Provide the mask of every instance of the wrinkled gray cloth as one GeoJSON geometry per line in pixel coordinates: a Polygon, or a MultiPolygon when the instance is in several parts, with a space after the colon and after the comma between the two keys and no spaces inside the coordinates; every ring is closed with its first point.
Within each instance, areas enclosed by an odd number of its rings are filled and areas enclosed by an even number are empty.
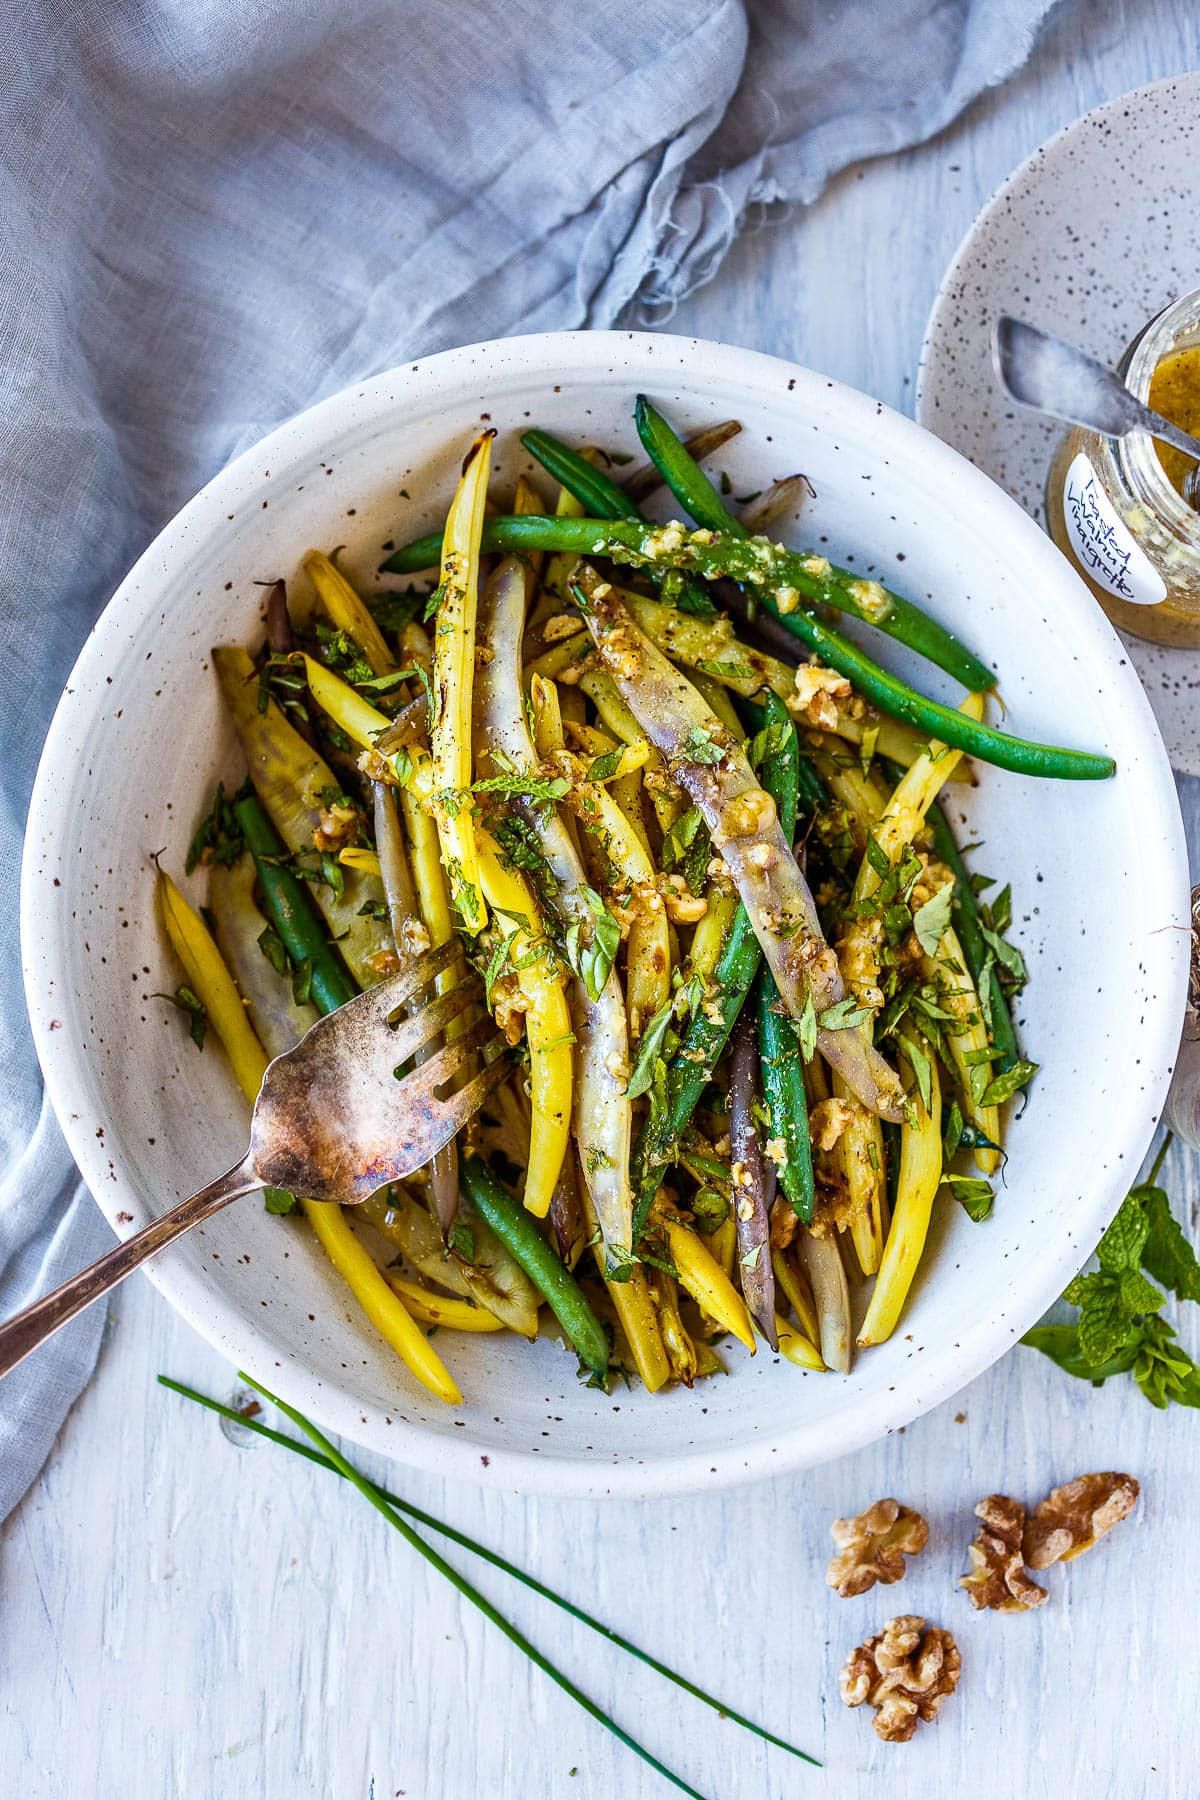
{"type": "MultiPolygon", "coordinates": [[[[60,0],[6,0],[0,11],[0,194],[6,250],[0,312],[0,890],[7,895],[0,941],[0,1317],[14,1311],[103,1249],[109,1234],[81,1187],[44,1098],[24,1019],[13,909],[20,839],[39,746],[76,649],[125,568],[173,512],[234,453],[287,416],[361,376],[447,346],[519,331],[665,320],[677,299],[711,274],[751,206],[811,200],[839,167],[926,138],[1027,57],[1047,0],[780,0],[758,6],[735,0],[595,0],[585,8],[459,0],[242,0],[113,0],[82,8],[60,0]]],[[[24,1494],[95,1361],[102,1320],[94,1308],[0,1386],[0,1517],[24,1494]]]]}

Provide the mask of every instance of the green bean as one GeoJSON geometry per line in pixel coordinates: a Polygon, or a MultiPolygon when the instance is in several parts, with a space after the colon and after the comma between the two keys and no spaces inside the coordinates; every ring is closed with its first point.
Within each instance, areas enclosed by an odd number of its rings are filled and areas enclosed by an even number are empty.
{"type": "Polygon", "coordinates": [[[313,1005],[326,1014],[355,996],[359,989],[326,936],[323,924],[303,883],[283,861],[285,847],[256,795],[247,794],[234,801],[234,810],[256,868],[265,912],[277,931],[294,964],[307,963],[311,969],[310,995],[313,1005]]]}
{"type": "Polygon", "coordinates": [[[531,430],[522,434],[521,442],[543,467],[585,507],[589,516],[606,519],[639,519],[644,515],[618,485],[584,457],[548,433],[538,430],[531,430]]]}
{"type": "Polygon", "coordinates": [[[642,1232],[665,1168],[672,1160],[677,1140],[689,1121],[705,1086],[711,1079],[757,973],[762,953],[744,907],[739,904],[716,965],[708,1010],[698,1009],[692,1016],[667,1071],[667,1107],[662,1117],[646,1123],[634,1148],[636,1198],[633,1221],[634,1243],[642,1232]]]}
{"type": "Polygon", "coordinates": [[[1115,761],[1107,756],[1039,743],[1006,734],[917,693],[877,664],[848,639],[805,612],[779,615],[767,600],[768,607],[785,627],[804,640],[823,662],[847,678],[862,697],[888,715],[903,720],[927,735],[992,765],[1020,774],[1048,779],[1091,780],[1110,778],[1115,772],[1115,761]]]}
{"type": "MultiPolygon", "coordinates": [[[[496,517],[485,521],[482,538],[483,553],[551,551],[591,557],[604,556],[648,571],[675,569],[710,580],[726,576],[752,584],[756,596],[766,583],[790,588],[809,602],[824,604],[889,631],[898,600],[879,587],[882,604],[860,603],[851,591],[852,576],[841,585],[824,559],[781,549],[764,538],[749,537],[736,519],[720,531],[706,527],[703,534],[682,532],[678,544],[663,538],[663,526],[637,518],[594,518],[528,514],[496,517]]],[[[926,621],[930,643],[922,653],[960,680],[970,673],[970,686],[993,685],[996,677],[931,621],[926,621]]],[[[436,531],[401,547],[380,566],[382,573],[409,574],[438,565],[442,535],[436,531]]],[[[890,633],[905,642],[899,629],[890,633]]]]}
{"type": "Polygon", "coordinates": [[[997,978],[994,960],[982,935],[980,912],[970,876],[941,807],[935,802],[929,809],[927,820],[937,857],[953,871],[955,882],[952,910],[952,921],[986,1015],[990,1014],[991,1035],[996,1052],[993,1070],[998,1075],[1013,1067],[1019,1059],[1019,1050],[1010,1010],[997,978]],[[986,969],[988,994],[983,993],[986,969]]]}
{"type": "MultiPolygon", "coordinates": [[[[584,457],[549,434],[537,429],[522,434],[522,443],[547,471],[583,505],[590,516],[603,519],[641,520],[644,516],[625,491],[584,457]]],[[[712,616],[716,609],[697,580],[685,576],[678,599],[682,611],[701,616],[712,616]]],[[[648,571],[657,586],[661,585],[661,576],[655,579],[655,571],[648,571]]]]}
{"type": "MultiPolygon", "coordinates": [[[[986,691],[996,682],[993,672],[952,634],[909,601],[876,583],[878,602],[866,607],[855,600],[855,588],[864,585],[851,571],[832,566],[824,558],[798,557],[789,562],[802,564],[815,560],[825,567],[819,578],[801,567],[802,580],[792,579],[797,570],[790,570],[789,583],[806,600],[831,605],[860,617],[925,656],[973,691],[986,691]]],[[[635,418],[641,441],[675,496],[699,526],[743,540],[752,537],[744,525],[726,507],[720,495],[667,422],[644,396],[637,396],[635,418]]]]}
{"type": "MultiPolygon", "coordinates": [[[[783,1008],[771,970],[762,966],[754,984],[763,1100],[768,1117],[768,1138],[783,1140],[786,1160],[777,1177],[785,1196],[803,1222],[812,1222],[814,1193],[803,1062],[796,1026],[783,1008]]],[[[763,707],[746,702],[740,709],[756,730],[786,728],[782,749],[763,762],[763,780],[776,797],[781,823],[790,841],[794,836],[800,798],[809,813],[819,809],[827,799],[818,776],[800,750],[798,735],[783,702],[769,690],[763,707]]]]}
{"type": "Polygon", "coordinates": [[[480,1158],[473,1156],[462,1160],[459,1180],[468,1199],[545,1298],[579,1356],[594,1373],[602,1376],[607,1373],[610,1340],[578,1283],[540,1233],[532,1216],[499,1184],[480,1158]]]}
{"type": "MultiPolygon", "coordinates": [[[[886,714],[906,721],[927,735],[996,766],[1031,776],[1062,779],[1107,779],[1116,771],[1112,757],[1022,740],[975,721],[914,691],[806,609],[781,615],[763,588],[764,567],[757,557],[762,540],[739,540],[714,533],[699,545],[692,534],[675,547],[663,546],[660,528],[644,522],[526,515],[486,521],[483,536],[483,550],[548,550],[600,556],[635,566],[666,566],[692,569],[708,577],[754,578],[755,591],[772,616],[815,651],[822,661],[849,679],[862,696],[886,714]]],[[[433,536],[399,551],[382,567],[392,573],[427,568],[437,558],[441,537],[433,536]]],[[[767,547],[771,581],[799,588],[798,581],[811,582],[801,569],[803,558],[767,547]]],[[[822,596],[828,605],[846,607],[833,590],[822,596]]]]}
{"type": "MultiPolygon", "coordinates": [[[[873,662],[868,655],[805,609],[781,614],[763,576],[768,575],[778,592],[778,582],[762,557],[761,541],[749,540],[745,527],[729,513],[717,491],[665,421],[642,395],[638,397],[636,414],[639,436],[676,496],[701,527],[752,544],[756,554],[743,570],[730,566],[725,572],[746,579],[772,616],[847,679],[879,709],[994,765],[1028,775],[1069,779],[1102,779],[1113,775],[1116,766],[1110,758],[1033,743],[997,731],[925,698],[873,662]]],[[[888,610],[880,615],[845,603],[832,593],[820,595],[795,578],[797,557],[784,557],[788,583],[799,595],[856,613],[937,664],[973,691],[984,691],[995,683],[993,673],[949,633],[912,604],[882,588],[888,610]]],[[[831,569],[827,580],[836,587],[855,580],[847,570],[831,569]]]]}
{"type": "Polygon", "coordinates": [[[785,1159],[778,1169],[778,1183],[800,1220],[811,1224],[815,1201],[803,1059],[795,1025],[783,1010],[771,971],[764,964],[755,983],[755,994],[763,1103],[767,1114],[768,1139],[782,1141],[785,1159]]]}

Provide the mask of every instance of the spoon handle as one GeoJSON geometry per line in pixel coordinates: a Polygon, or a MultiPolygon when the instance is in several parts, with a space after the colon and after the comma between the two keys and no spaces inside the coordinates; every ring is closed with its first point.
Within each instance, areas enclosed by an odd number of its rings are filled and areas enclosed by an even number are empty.
{"type": "Polygon", "coordinates": [[[248,1159],[184,1201],[0,1326],[0,1379],[51,1335],[149,1259],[242,1194],[264,1186],[248,1159]]]}
{"type": "Polygon", "coordinates": [[[993,366],[1003,389],[1020,404],[1113,438],[1122,438],[1134,431],[1143,431],[1194,459],[1200,459],[1200,441],[1149,408],[1127,389],[1122,375],[1078,348],[1010,315],[1002,315],[995,323],[992,342],[993,366]]]}

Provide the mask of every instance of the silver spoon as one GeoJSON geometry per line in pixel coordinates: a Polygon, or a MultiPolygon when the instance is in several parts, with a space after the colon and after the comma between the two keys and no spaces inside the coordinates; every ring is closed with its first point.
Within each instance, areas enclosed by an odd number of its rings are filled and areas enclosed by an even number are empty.
{"type": "Polygon", "coordinates": [[[435,977],[449,969],[461,954],[456,940],[421,957],[401,973],[347,1002],[313,1025],[292,1051],[275,1059],[268,1067],[255,1105],[248,1154],[235,1167],[0,1326],[0,1378],[44,1340],[143,1263],[236,1198],[259,1187],[274,1186],[317,1200],[352,1205],[426,1164],[475,1113],[512,1067],[502,1050],[474,1074],[475,1058],[503,1044],[483,1006],[483,985],[470,973],[439,998],[424,1000],[435,977]],[[458,1038],[444,1042],[446,1027],[469,1012],[478,1016],[458,1038]],[[455,1092],[455,1080],[472,1076],[455,1092]]]}
{"type": "Polygon", "coordinates": [[[1119,373],[1071,345],[1007,314],[996,322],[993,340],[993,360],[997,377],[1008,394],[1018,403],[1116,439],[1141,430],[1197,460],[1185,479],[1183,497],[1191,506],[1200,503],[1200,441],[1147,407],[1129,391],[1119,373]]]}

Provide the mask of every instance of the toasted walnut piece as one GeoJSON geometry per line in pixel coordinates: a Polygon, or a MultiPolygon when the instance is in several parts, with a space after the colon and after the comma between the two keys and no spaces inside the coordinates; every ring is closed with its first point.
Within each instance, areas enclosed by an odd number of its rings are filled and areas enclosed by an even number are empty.
{"type": "Polygon", "coordinates": [[[1140,1492],[1138,1481],[1127,1474],[1109,1471],[1083,1475],[1053,1490],[1026,1522],[1023,1538],[1024,1558],[1030,1568],[1041,1570],[1060,1560],[1067,1560],[1087,1551],[1132,1511],[1140,1492]]]}
{"type": "Polygon", "coordinates": [[[358,814],[353,806],[336,802],[329,806],[321,806],[318,812],[319,823],[312,833],[312,843],[317,850],[326,853],[334,853],[354,838],[358,831],[358,814]]]}
{"type": "Polygon", "coordinates": [[[983,1525],[969,1548],[971,1571],[959,1579],[974,1607],[1008,1613],[1030,1610],[1044,1604],[1048,1597],[1047,1591],[1032,1581],[1026,1572],[1022,1551],[1022,1537],[1025,1521],[1024,1507],[1007,1496],[995,1494],[982,1499],[973,1510],[983,1525]]]}
{"type": "Polygon", "coordinates": [[[849,698],[851,691],[850,683],[836,671],[814,663],[797,666],[794,679],[794,692],[786,697],[786,705],[792,713],[823,729],[836,730],[838,722],[838,700],[849,698]]]}
{"type": "MultiPolygon", "coordinates": [[[[799,1226],[799,1220],[789,1201],[781,1192],[771,1206],[769,1217],[769,1248],[774,1251],[788,1248],[794,1239],[799,1226]]],[[[782,1140],[771,1139],[765,1147],[766,1153],[776,1165],[777,1169],[786,1165],[786,1147],[782,1140]],[[777,1146],[777,1151],[772,1151],[772,1145],[777,1146]]]]}
{"type": "Polygon", "coordinates": [[[491,1008],[495,1021],[510,1045],[514,1046],[520,1041],[523,1031],[523,1020],[527,1005],[526,998],[520,988],[515,974],[505,972],[493,981],[491,991],[491,1008]]]}
{"type": "Polygon", "coordinates": [[[925,1548],[929,1532],[923,1516],[890,1497],[877,1501],[854,1519],[835,1519],[830,1529],[839,1553],[828,1565],[825,1582],[843,1598],[865,1593],[878,1581],[888,1585],[900,1580],[905,1572],[905,1555],[915,1555],[925,1548]]]}
{"type": "Polygon", "coordinates": [[[668,919],[673,923],[695,923],[706,914],[708,903],[706,897],[692,894],[683,875],[676,873],[661,877],[661,895],[668,919]]]}
{"type": "Polygon", "coordinates": [[[839,1673],[839,1689],[845,1705],[852,1707],[868,1702],[877,1710],[873,1728],[883,1741],[904,1742],[912,1738],[919,1720],[929,1722],[936,1716],[945,1697],[955,1690],[961,1674],[961,1657],[952,1634],[914,1615],[903,1615],[889,1621],[882,1632],[871,1637],[854,1650],[839,1673]]]}
{"type": "Polygon", "coordinates": [[[837,1097],[821,1100],[812,1108],[809,1119],[809,1126],[813,1144],[819,1151],[828,1152],[834,1148],[844,1132],[854,1120],[854,1108],[847,1102],[837,1097]]]}

